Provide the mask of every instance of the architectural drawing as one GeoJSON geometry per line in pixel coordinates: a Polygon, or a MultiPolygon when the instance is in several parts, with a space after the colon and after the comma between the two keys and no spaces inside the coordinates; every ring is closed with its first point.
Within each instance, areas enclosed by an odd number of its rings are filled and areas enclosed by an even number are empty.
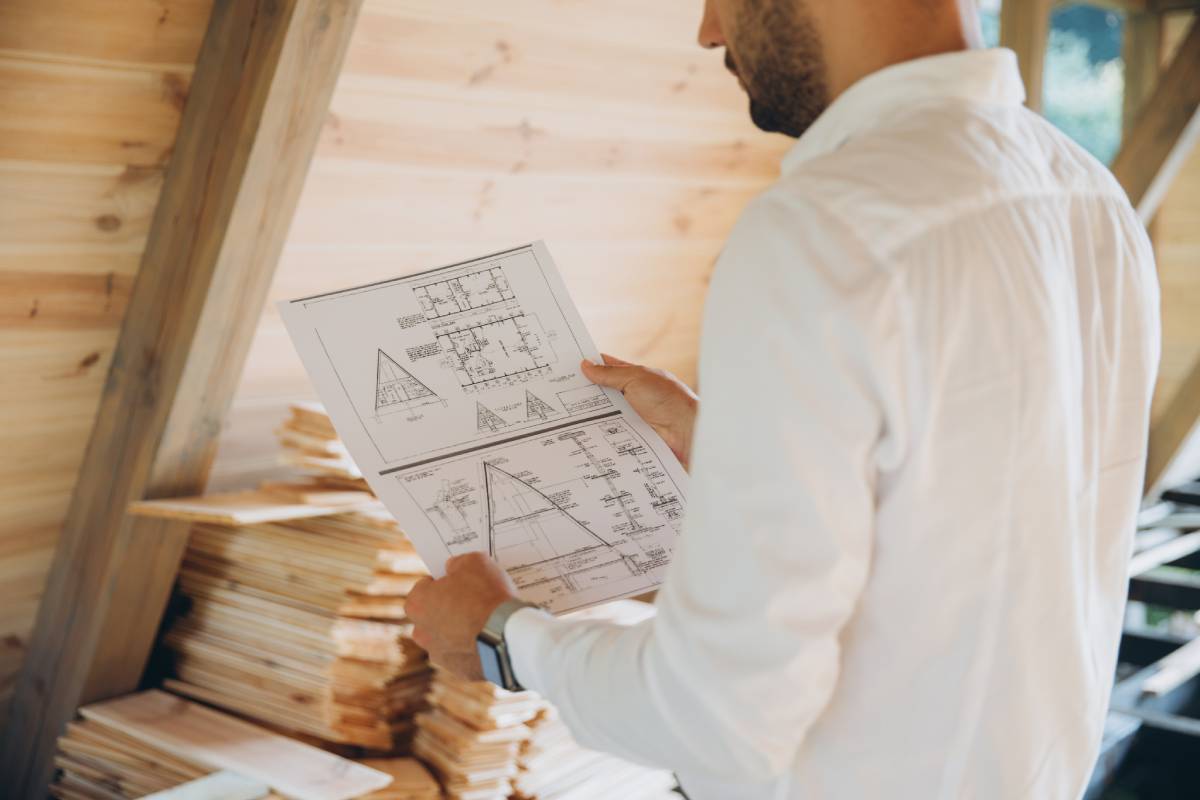
{"type": "Polygon", "coordinates": [[[476,414],[478,430],[495,432],[502,428],[507,426],[507,422],[494,412],[481,403],[476,402],[476,414]]]}
{"type": "Polygon", "coordinates": [[[664,442],[634,413],[620,393],[593,385],[579,370],[580,360],[601,358],[544,244],[536,243],[454,264],[282,303],[279,310],[339,435],[370,486],[396,518],[436,577],[450,556],[475,551],[490,552],[505,566],[524,598],[558,613],[655,589],[674,551],[685,512],[687,475],[664,442]]]}
{"type": "Polygon", "coordinates": [[[488,268],[414,287],[413,291],[427,319],[431,321],[468,311],[474,310],[516,299],[501,265],[488,268]]]}
{"type": "Polygon", "coordinates": [[[559,413],[551,406],[528,390],[525,393],[526,399],[525,403],[526,411],[526,416],[528,420],[538,419],[545,421],[559,413]]]}
{"type": "Polygon", "coordinates": [[[592,385],[558,392],[557,396],[569,415],[593,412],[611,407],[611,402],[601,387],[592,385]]]}
{"type": "Polygon", "coordinates": [[[494,465],[483,461],[484,489],[487,505],[487,526],[488,553],[509,570],[543,563],[564,556],[599,547],[611,548],[611,545],[531,485],[494,465]]]}
{"type": "Polygon", "coordinates": [[[561,612],[593,602],[595,592],[620,589],[623,593],[645,591],[659,584],[682,524],[683,498],[677,483],[639,434],[616,412],[605,418],[565,426],[546,435],[524,437],[451,460],[395,473],[392,477],[423,510],[451,554],[476,550],[488,552],[507,570],[524,597],[561,612]]]}
{"type": "Polygon", "coordinates": [[[382,414],[397,410],[407,410],[414,406],[442,400],[436,394],[381,349],[377,350],[375,397],[375,413],[382,414]]]}
{"type": "Polygon", "coordinates": [[[536,320],[521,311],[502,316],[488,316],[482,319],[474,319],[436,330],[436,337],[441,350],[447,357],[447,362],[465,391],[477,391],[527,381],[549,373],[551,364],[555,359],[536,320]]]}

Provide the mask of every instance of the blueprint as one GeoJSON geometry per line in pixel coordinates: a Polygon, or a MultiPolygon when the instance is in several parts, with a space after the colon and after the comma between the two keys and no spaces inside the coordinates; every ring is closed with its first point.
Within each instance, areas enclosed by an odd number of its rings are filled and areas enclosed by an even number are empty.
{"type": "Polygon", "coordinates": [[[661,581],[680,533],[686,501],[686,474],[665,443],[639,418],[619,393],[593,385],[579,372],[580,359],[600,357],[544,244],[539,243],[373,284],[281,303],[279,307],[291,337],[338,432],[367,480],[401,525],[436,576],[450,555],[486,551],[508,571],[524,598],[559,614],[654,589],[661,581]]]}

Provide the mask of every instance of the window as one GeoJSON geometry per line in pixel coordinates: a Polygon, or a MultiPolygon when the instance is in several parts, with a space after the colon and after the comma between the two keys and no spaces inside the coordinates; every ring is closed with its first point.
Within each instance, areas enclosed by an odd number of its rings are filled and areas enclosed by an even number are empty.
{"type": "MultiPolygon", "coordinates": [[[[1124,65],[1122,57],[1124,14],[1079,3],[1062,6],[1053,12],[1045,69],[1043,112],[1048,119],[1104,163],[1110,163],[1120,146],[1124,87],[1124,65]]],[[[999,15],[1001,0],[980,0],[984,40],[989,47],[999,44],[999,15]]]]}
{"type": "Polygon", "coordinates": [[[1123,13],[1079,4],[1062,7],[1053,13],[1044,84],[1044,113],[1047,118],[1103,162],[1108,164],[1116,154],[1121,141],[1124,86],[1124,63],[1122,57],[1123,13]]]}

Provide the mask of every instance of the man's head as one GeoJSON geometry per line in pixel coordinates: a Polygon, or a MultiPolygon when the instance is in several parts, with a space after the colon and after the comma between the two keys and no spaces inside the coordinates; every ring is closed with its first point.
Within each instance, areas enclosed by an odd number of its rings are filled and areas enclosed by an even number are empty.
{"type": "Polygon", "coordinates": [[[764,130],[800,137],[840,92],[860,78],[888,65],[926,55],[963,49],[978,44],[978,23],[973,0],[707,0],[698,39],[705,48],[726,47],[725,62],[750,97],[750,113],[755,124],[764,130]]]}

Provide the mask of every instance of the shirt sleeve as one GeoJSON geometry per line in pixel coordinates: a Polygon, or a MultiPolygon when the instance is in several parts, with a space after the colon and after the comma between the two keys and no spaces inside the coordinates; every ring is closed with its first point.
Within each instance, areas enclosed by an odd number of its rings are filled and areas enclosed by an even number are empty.
{"type": "Polygon", "coordinates": [[[739,223],[714,274],[705,317],[701,373],[701,412],[697,427],[685,529],[656,602],[656,618],[628,628],[592,621],[557,620],[534,610],[512,616],[508,636],[518,679],[554,703],[581,744],[714,783],[750,784],[770,781],[784,772],[836,689],[840,652],[839,638],[863,591],[872,553],[877,459],[885,440],[888,398],[879,396],[871,329],[861,320],[887,324],[889,289],[881,283],[867,251],[836,220],[804,202],[766,197],[755,201],[739,223]]]}

